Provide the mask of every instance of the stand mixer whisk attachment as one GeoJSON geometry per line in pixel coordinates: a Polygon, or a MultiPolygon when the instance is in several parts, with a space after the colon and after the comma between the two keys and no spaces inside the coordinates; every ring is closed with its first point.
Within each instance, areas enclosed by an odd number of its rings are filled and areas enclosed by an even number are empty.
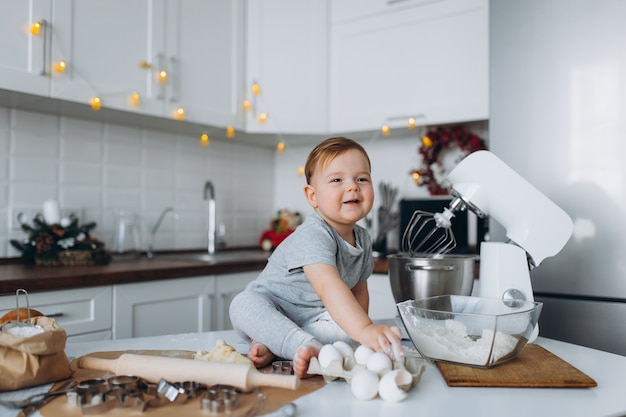
{"type": "Polygon", "coordinates": [[[402,251],[410,256],[419,255],[430,255],[434,256],[446,254],[456,247],[456,240],[451,228],[451,219],[455,215],[449,208],[445,208],[443,212],[439,213],[432,213],[420,210],[415,210],[404,231],[402,241],[402,251]]]}

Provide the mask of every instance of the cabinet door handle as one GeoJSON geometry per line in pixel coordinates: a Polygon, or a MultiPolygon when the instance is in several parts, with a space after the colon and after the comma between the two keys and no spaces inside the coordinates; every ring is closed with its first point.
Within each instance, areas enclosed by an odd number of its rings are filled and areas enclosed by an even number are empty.
{"type": "Polygon", "coordinates": [[[156,80],[158,84],[158,89],[157,100],[165,100],[165,93],[166,85],[168,81],[167,78],[169,74],[167,74],[167,70],[165,67],[165,56],[160,52],[157,56],[157,60],[158,64],[157,69],[156,80]],[[163,79],[162,72],[165,72],[165,79],[163,79]]]}
{"type": "Polygon", "coordinates": [[[43,42],[42,53],[43,51],[42,60],[42,66],[40,72],[41,77],[46,75],[47,61],[48,39],[49,33],[50,31],[48,26],[48,22],[43,19],[39,21],[43,32],[42,38],[43,42]]]}
{"type": "Polygon", "coordinates": [[[46,314],[45,316],[50,318],[54,318],[63,317],[64,315],[64,313],[62,312],[58,312],[56,313],[46,314]]]}
{"type": "Polygon", "coordinates": [[[170,98],[170,102],[176,102],[178,101],[180,85],[179,84],[179,79],[178,62],[175,57],[170,57],[170,73],[172,89],[172,94],[170,98]]]}

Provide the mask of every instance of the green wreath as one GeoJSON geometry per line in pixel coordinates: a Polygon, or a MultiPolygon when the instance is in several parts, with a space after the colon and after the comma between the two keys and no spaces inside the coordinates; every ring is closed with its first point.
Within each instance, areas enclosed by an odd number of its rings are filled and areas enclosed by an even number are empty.
{"type": "Polygon", "coordinates": [[[455,126],[451,127],[439,127],[430,130],[422,137],[420,146],[418,152],[422,157],[424,167],[410,171],[415,183],[419,186],[426,186],[431,195],[445,195],[449,194],[450,188],[448,184],[444,184],[443,167],[440,160],[440,156],[443,151],[456,147],[463,151],[464,156],[479,150],[486,150],[487,148],[483,140],[472,132],[460,126],[455,126]]]}

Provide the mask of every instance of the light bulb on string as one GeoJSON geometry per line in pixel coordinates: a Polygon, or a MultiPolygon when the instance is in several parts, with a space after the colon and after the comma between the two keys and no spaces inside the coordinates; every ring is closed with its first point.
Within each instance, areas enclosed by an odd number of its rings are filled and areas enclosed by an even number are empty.
{"type": "Polygon", "coordinates": [[[176,120],[183,121],[185,118],[185,110],[181,107],[180,107],[176,109],[174,113],[174,117],[176,120]]]}
{"type": "Polygon", "coordinates": [[[209,142],[209,137],[207,133],[202,133],[201,137],[200,138],[200,144],[203,148],[204,147],[208,146],[209,142]]]}
{"type": "Polygon", "coordinates": [[[92,110],[97,111],[98,111],[101,109],[102,101],[100,97],[98,96],[94,96],[91,100],[91,106],[92,110]]]}
{"type": "Polygon", "coordinates": [[[30,31],[33,36],[37,36],[40,34],[41,30],[43,27],[43,22],[41,21],[37,21],[31,24],[30,31]]]}
{"type": "Polygon", "coordinates": [[[57,73],[62,73],[66,70],[67,66],[67,62],[65,60],[61,60],[55,64],[54,68],[57,73]]]}
{"type": "Polygon", "coordinates": [[[408,126],[409,130],[412,130],[416,128],[416,121],[414,117],[410,117],[408,120],[408,126]]]}
{"type": "Polygon", "coordinates": [[[414,183],[419,185],[420,174],[416,172],[413,172],[412,176],[414,183]]]}
{"type": "Polygon", "coordinates": [[[235,137],[235,130],[233,126],[232,125],[228,125],[226,129],[226,137],[229,139],[231,139],[235,137]]]}
{"type": "Polygon", "coordinates": [[[260,95],[260,87],[258,83],[256,82],[254,82],[252,86],[252,93],[255,97],[256,96],[260,95]]]}
{"type": "Polygon", "coordinates": [[[130,98],[130,102],[133,107],[137,107],[140,105],[141,99],[139,93],[135,91],[135,92],[132,93],[130,98]]]}
{"type": "Polygon", "coordinates": [[[304,175],[304,166],[300,166],[299,168],[298,166],[298,176],[300,176],[300,177],[304,175]]]}
{"type": "Polygon", "coordinates": [[[250,111],[252,106],[249,100],[244,100],[243,103],[243,109],[246,111],[250,111]]]}
{"type": "Polygon", "coordinates": [[[158,74],[158,79],[161,84],[163,84],[167,83],[167,79],[168,75],[166,70],[160,70],[158,74]]]}
{"type": "Polygon", "coordinates": [[[277,147],[277,151],[280,155],[281,154],[283,153],[285,149],[285,145],[284,141],[281,140],[278,144],[277,147]]]}
{"type": "Polygon", "coordinates": [[[267,120],[268,115],[266,114],[268,113],[262,112],[264,113],[260,113],[258,117],[258,121],[260,124],[264,124],[267,120]]]}
{"type": "Polygon", "coordinates": [[[428,148],[432,146],[433,144],[432,139],[431,139],[427,136],[423,136],[422,139],[422,143],[425,148],[428,148]]]}
{"type": "Polygon", "coordinates": [[[381,131],[384,137],[385,136],[389,136],[390,134],[390,129],[388,125],[387,124],[383,124],[381,127],[381,131]]]}

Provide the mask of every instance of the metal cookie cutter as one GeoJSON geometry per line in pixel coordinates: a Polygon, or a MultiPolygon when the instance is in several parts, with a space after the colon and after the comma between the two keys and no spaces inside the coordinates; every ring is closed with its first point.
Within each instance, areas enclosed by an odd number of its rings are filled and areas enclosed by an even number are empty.
{"type": "Polygon", "coordinates": [[[234,387],[227,385],[215,385],[208,388],[208,389],[201,399],[201,410],[215,414],[223,412],[232,413],[239,406],[239,392],[234,387]]]}
{"type": "Polygon", "coordinates": [[[293,362],[291,361],[281,360],[279,361],[274,361],[272,364],[272,373],[276,374],[289,375],[293,375],[294,372],[293,367],[293,362]]]}

